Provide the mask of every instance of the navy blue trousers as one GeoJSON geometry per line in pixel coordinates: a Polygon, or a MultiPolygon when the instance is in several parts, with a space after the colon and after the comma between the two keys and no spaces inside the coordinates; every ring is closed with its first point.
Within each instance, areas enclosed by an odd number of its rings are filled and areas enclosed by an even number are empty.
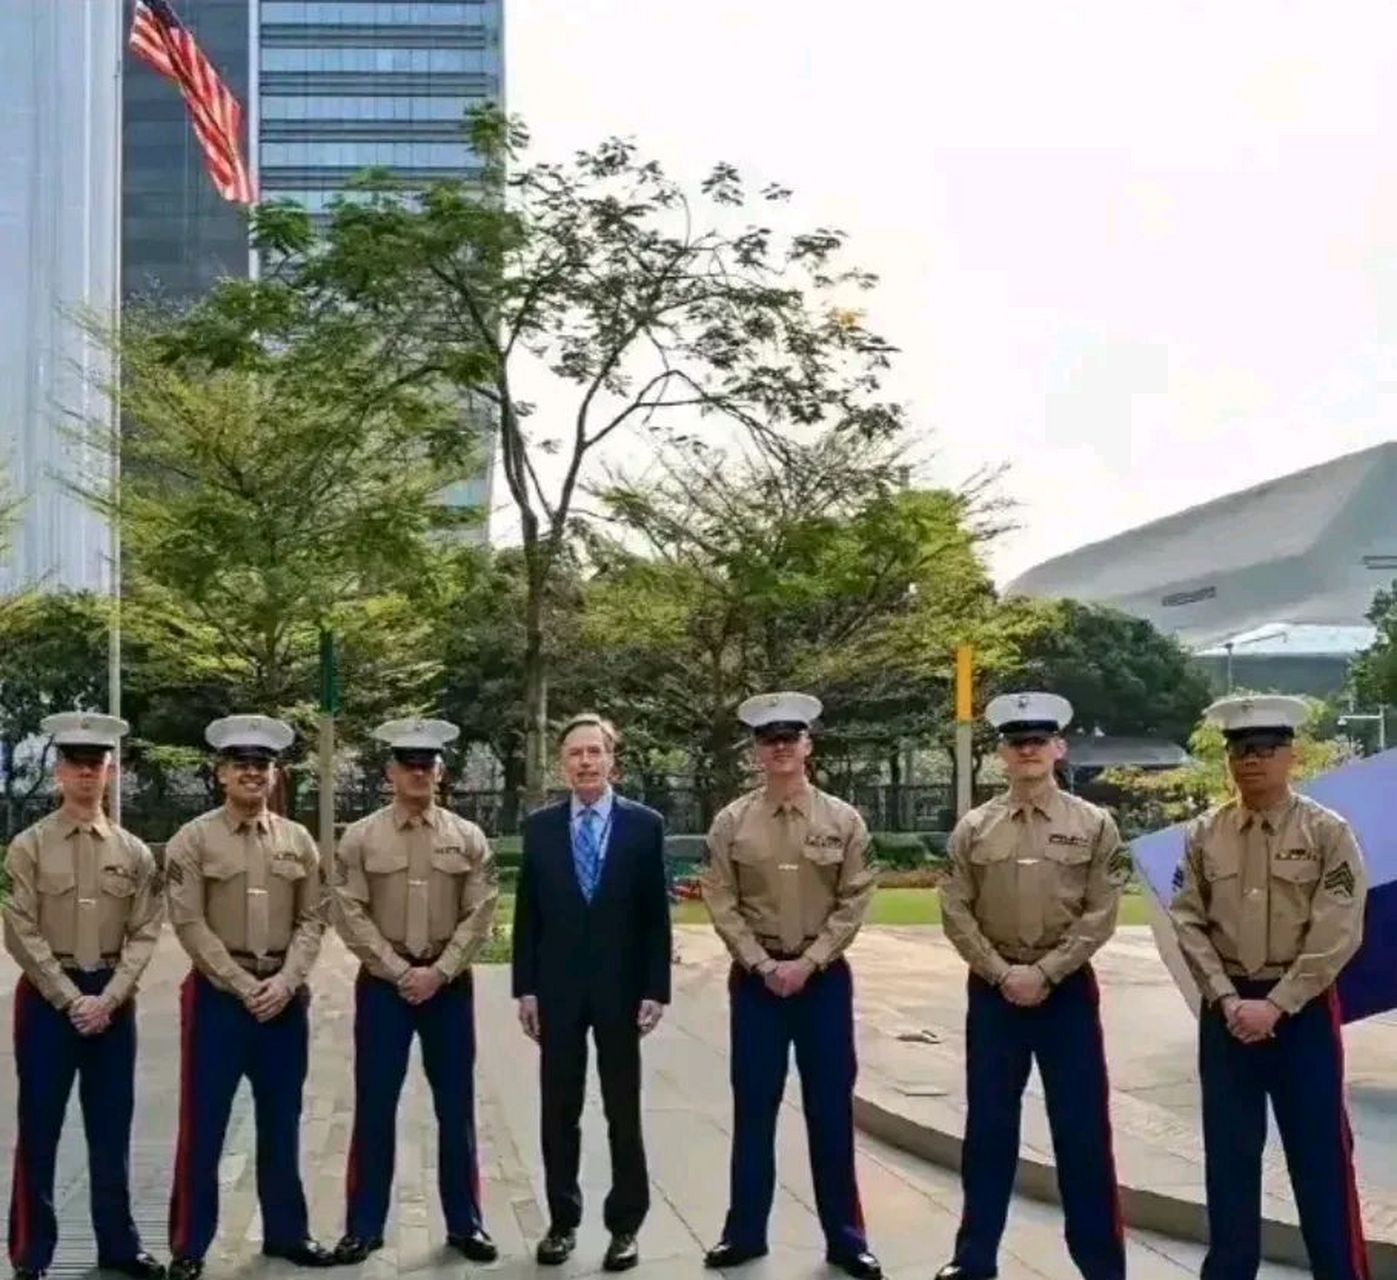
{"type": "Polygon", "coordinates": [[[764,1248],[775,1186],[775,1136],[792,1045],[800,1078],[817,1210],[830,1254],[847,1257],[868,1247],[855,1173],[852,1099],[857,1069],[854,1038],[851,971],[842,958],[812,976],[799,994],[782,999],[769,992],[760,976],[734,966],[730,975],[731,1069],[734,1109],[729,1210],[722,1238],[740,1248],[764,1248]]]}
{"type": "Polygon", "coordinates": [[[1055,986],[1042,1004],[1029,1009],[1012,1004],[994,987],[974,974],[970,975],[966,1043],[968,1108],[962,1160],[963,1214],[956,1241],[955,1261],[970,1272],[993,1272],[1008,1213],[1019,1153],[1022,1096],[1035,1058],[1042,1079],[1064,1213],[1066,1242],[1072,1259],[1086,1280],[1122,1280],[1125,1275],[1124,1241],[1109,1115],[1109,1091],[1096,979],[1086,965],[1055,986]]]}
{"type": "MultiPolygon", "coordinates": [[[[1210,1246],[1201,1274],[1205,1280],[1254,1280],[1261,1261],[1262,1160],[1267,1130],[1267,1098],[1276,1114],[1314,1280],[1367,1280],[1368,1271],[1352,1158],[1352,1142],[1343,1093],[1343,1049],[1337,996],[1332,989],[1291,1016],[1282,1017],[1271,1040],[1247,1046],[1231,1035],[1216,1004],[1205,1007],[1200,1016],[1199,1066],[1201,1078],[1210,1246]]],[[[1263,998],[1274,983],[1236,981],[1243,998],[1263,998]]]]}
{"type": "MultiPolygon", "coordinates": [[[[18,1080],[18,1128],[9,1219],[9,1254],[12,1265],[42,1271],[51,1264],[57,1240],[54,1194],[56,1152],[73,1083],[77,1079],[89,1159],[90,1206],[100,1263],[130,1261],[142,1248],[131,1213],[129,1189],[129,1151],[134,1099],[134,1072],[137,1042],[134,1003],[129,1001],[115,1012],[108,1030],[92,1038],[79,1035],[66,1014],[47,1002],[26,978],[20,978],[14,993],[14,1047],[18,1080]]],[[[100,995],[111,975],[110,970],[70,974],[83,995],[100,995]]]]}
{"type": "Polygon", "coordinates": [[[472,984],[469,970],[420,1006],[407,1003],[392,984],[361,971],[356,982],[354,1127],[348,1160],[346,1234],[369,1241],[383,1237],[394,1169],[397,1108],[414,1035],[420,1037],[423,1066],[432,1092],[438,1124],[438,1185],[448,1236],[465,1236],[483,1228],[474,1111],[475,1034],[472,984]]]}
{"type": "Polygon", "coordinates": [[[281,1249],[298,1244],[308,1237],[307,1206],[299,1170],[299,1137],[303,1091],[308,1062],[308,992],[303,986],[276,1018],[260,1024],[236,996],[219,990],[198,972],[190,972],[181,989],[181,1072],[179,1133],[169,1219],[170,1248],[177,1257],[202,1260],[218,1230],[218,1168],[235,1093],[244,1075],[251,1085],[255,1113],[257,1188],[262,1217],[264,1248],[281,1249]]]}

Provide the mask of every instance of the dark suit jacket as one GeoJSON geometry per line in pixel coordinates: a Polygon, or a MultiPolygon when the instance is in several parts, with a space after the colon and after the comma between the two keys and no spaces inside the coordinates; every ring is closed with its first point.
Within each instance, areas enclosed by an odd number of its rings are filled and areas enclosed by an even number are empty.
{"type": "Polygon", "coordinates": [[[570,824],[570,799],[539,809],[526,818],[513,928],[513,991],[516,998],[533,994],[551,1014],[632,1019],[642,998],[669,1003],[672,938],[664,848],[664,820],[657,812],[615,794],[610,836],[599,884],[589,904],[582,895],[574,870],[570,824]]]}

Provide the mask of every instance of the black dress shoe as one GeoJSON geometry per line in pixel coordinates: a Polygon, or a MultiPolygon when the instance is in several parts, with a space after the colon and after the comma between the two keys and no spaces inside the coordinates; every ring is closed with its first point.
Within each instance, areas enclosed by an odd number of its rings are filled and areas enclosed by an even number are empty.
{"type": "Polygon", "coordinates": [[[575,1232],[571,1230],[550,1229],[547,1235],[540,1242],[536,1250],[536,1260],[540,1265],[557,1266],[565,1262],[574,1250],[576,1242],[575,1232]]]}
{"type": "Polygon", "coordinates": [[[143,1250],[131,1258],[117,1261],[98,1259],[98,1270],[112,1271],[129,1277],[133,1280],[164,1280],[166,1269],[156,1258],[143,1250]]]}
{"type": "Polygon", "coordinates": [[[638,1246],[636,1236],[630,1233],[617,1233],[613,1235],[603,1261],[603,1270],[610,1272],[618,1272],[630,1270],[638,1264],[639,1258],[638,1246]]]}
{"type": "Polygon", "coordinates": [[[46,1273],[39,1269],[24,1267],[14,1267],[12,1273],[13,1280],[44,1280],[46,1273]]]}
{"type": "Polygon", "coordinates": [[[704,1261],[708,1269],[719,1269],[738,1266],[767,1255],[769,1249],[765,1246],[751,1247],[742,1247],[727,1241],[722,1241],[706,1253],[704,1261]]]}
{"type": "Polygon", "coordinates": [[[169,1280],[198,1280],[203,1273],[204,1265],[203,1260],[177,1256],[172,1259],[168,1271],[169,1280]]]}
{"type": "Polygon", "coordinates": [[[295,1244],[280,1246],[264,1246],[262,1251],[264,1256],[284,1260],[296,1266],[304,1268],[325,1268],[337,1265],[338,1260],[335,1252],[312,1239],[308,1238],[295,1244]]]}
{"type": "Polygon", "coordinates": [[[460,1253],[469,1260],[484,1263],[492,1262],[498,1259],[499,1250],[487,1232],[482,1228],[475,1231],[468,1235],[448,1235],[447,1242],[448,1246],[460,1253]]]}
{"type": "Polygon", "coordinates": [[[856,1280],[882,1280],[883,1272],[878,1259],[869,1250],[865,1249],[854,1253],[828,1254],[827,1259],[830,1265],[843,1271],[856,1280]]]}
{"type": "Polygon", "coordinates": [[[982,1271],[968,1269],[956,1263],[951,1263],[941,1268],[936,1274],[935,1280],[996,1280],[997,1271],[982,1271]]]}
{"type": "Polygon", "coordinates": [[[354,1265],[363,1262],[373,1253],[383,1248],[384,1242],[383,1237],[365,1238],[345,1234],[337,1244],[333,1252],[334,1265],[354,1265]]]}

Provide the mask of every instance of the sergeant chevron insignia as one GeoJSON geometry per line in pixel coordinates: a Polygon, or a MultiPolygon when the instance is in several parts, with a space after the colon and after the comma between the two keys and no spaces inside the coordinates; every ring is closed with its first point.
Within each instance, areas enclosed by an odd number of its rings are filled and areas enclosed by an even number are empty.
{"type": "Polygon", "coordinates": [[[1323,887],[1335,896],[1352,899],[1355,886],[1355,878],[1351,868],[1348,863],[1344,862],[1330,870],[1325,876],[1323,882],[1323,887]]]}

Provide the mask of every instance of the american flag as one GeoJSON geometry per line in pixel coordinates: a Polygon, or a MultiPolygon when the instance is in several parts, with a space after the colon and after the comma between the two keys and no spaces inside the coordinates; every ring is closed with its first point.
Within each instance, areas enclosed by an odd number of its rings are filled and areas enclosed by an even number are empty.
{"type": "Polygon", "coordinates": [[[166,0],[136,0],[129,42],[132,51],[161,74],[177,83],[189,111],[196,136],[204,155],[206,168],[218,192],[228,201],[250,205],[256,202],[256,192],[241,150],[242,108],[197,44],[192,34],[182,25],[166,0]]]}

